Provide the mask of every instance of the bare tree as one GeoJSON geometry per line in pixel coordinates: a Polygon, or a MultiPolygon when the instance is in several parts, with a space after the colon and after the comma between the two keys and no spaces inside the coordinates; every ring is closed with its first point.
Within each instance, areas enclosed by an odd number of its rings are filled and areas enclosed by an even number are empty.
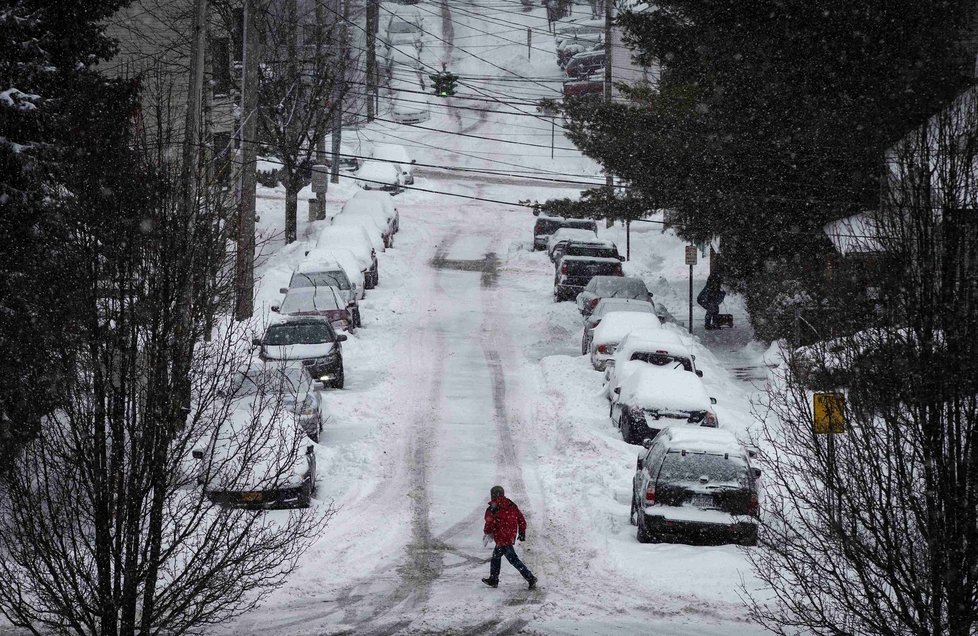
{"type": "Polygon", "coordinates": [[[325,0],[283,0],[269,4],[260,26],[264,41],[259,77],[259,121],[262,138],[282,163],[281,178],[286,191],[285,238],[288,244],[297,239],[297,197],[307,178],[315,155],[317,142],[330,130],[336,111],[343,108],[343,99],[347,91],[343,72],[347,65],[342,46],[343,25],[337,11],[325,0]]]}
{"type": "Polygon", "coordinates": [[[870,273],[880,308],[878,322],[852,335],[833,337],[787,355],[782,375],[769,391],[762,443],[766,449],[764,522],[760,534],[761,549],[748,552],[756,573],[769,589],[750,598],[753,616],[772,631],[787,634],[800,630],[828,634],[975,634],[978,627],[978,331],[978,113],[974,92],[969,92],[895,146],[887,158],[888,182],[881,209],[848,237],[879,256],[870,273]],[[845,396],[845,433],[813,434],[812,390],[840,390],[845,396]]]}

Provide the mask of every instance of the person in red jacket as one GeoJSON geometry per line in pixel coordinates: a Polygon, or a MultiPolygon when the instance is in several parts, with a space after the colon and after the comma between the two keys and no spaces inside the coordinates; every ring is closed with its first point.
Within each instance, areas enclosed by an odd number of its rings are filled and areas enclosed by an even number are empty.
{"type": "Polygon", "coordinates": [[[535,588],[537,579],[520,560],[513,547],[516,540],[525,541],[527,523],[523,515],[515,503],[505,497],[503,487],[497,485],[490,489],[491,500],[485,513],[484,542],[487,546],[490,538],[496,542],[490,564],[490,574],[488,578],[483,578],[482,582],[493,588],[498,587],[498,579],[501,567],[501,560],[504,556],[524,578],[531,590],[535,588]]]}

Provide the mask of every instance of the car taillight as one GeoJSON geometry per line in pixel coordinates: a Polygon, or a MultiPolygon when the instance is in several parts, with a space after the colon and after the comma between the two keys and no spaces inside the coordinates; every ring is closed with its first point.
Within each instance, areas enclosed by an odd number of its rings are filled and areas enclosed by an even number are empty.
{"type": "Polygon", "coordinates": [[[654,505],[656,498],[655,485],[651,482],[647,487],[644,498],[646,505],[654,505]]]}
{"type": "Polygon", "coordinates": [[[601,322],[601,319],[599,318],[592,323],[592,328],[595,328],[599,326],[601,322]]]}
{"type": "Polygon", "coordinates": [[[593,308],[597,305],[600,300],[601,299],[596,297],[596,298],[591,299],[589,302],[590,307],[593,308]]]}
{"type": "Polygon", "coordinates": [[[568,266],[565,262],[561,265],[560,272],[561,274],[566,275],[568,274],[568,266]]]}
{"type": "Polygon", "coordinates": [[[621,265],[617,265],[613,275],[621,276],[625,276],[622,268],[621,265]]]}
{"type": "Polygon", "coordinates": [[[597,352],[599,353],[606,354],[608,353],[608,349],[607,345],[603,344],[602,344],[597,347],[597,352]]]}
{"type": "Polygon", "coordinates": [[[748,507],[748,516],[759,517],[759,503],[758,498],[756,494],[751,494],[748,507]]]}
{"type": "Polygon", "coordinates": [[[718,421],[716,416],[713,412],[708,410],[705,415],[700,426],[713,427],[718,427],[718,421]]]}

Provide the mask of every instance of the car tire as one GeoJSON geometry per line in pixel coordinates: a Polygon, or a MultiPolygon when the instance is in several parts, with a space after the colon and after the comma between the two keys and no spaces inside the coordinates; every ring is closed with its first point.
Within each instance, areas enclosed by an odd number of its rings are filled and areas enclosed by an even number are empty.
{"type": "Polygon", "coordinates": [[[586,355],[588,352],[588,348],[587,339],[584,337],[582,337],[581,352],[582,355],[586,355]]]}
{"type": "Polygon", "coordinates": [[[355,328],[362,328],[362,322],[359,307],[353,313],[353,320],[355,328]]]}
{"type": "Polygon", "coordinates": [[[562,301],[561,295],[559,291],[555,287],[553,294],[553,299],[555,303],[558,303],[562,301]]]}
{"type": "Polygon", "coordinates": [[[630,418],[627,414],[627,412],[623,410],[619,420],[619,426],[623,440],[628,444],[632,444],[631,423],[630,418]]]}
{"type": "Polygon", "coordinates": [[[644,519],[637,517],[637,524],[636,537],[639,543],[647,544],[648,543],[656,543],[657,541],[653,535],[646,530],[644,523],[644,519]]]}
{"type": "Polygon", "coordinates": [[[629,520],[631,525],[638,526],[638,507],[635,500],[633,492],[631,503],[631,507],[629,520]]]}
{"type": "Polygon", "coordinates": [[[339,389],[343,389],[345,380],[344,376],[344,372],[342,367],[339,372],[338,377],[332,381],[331,386],[333,388],[339,389]]]}

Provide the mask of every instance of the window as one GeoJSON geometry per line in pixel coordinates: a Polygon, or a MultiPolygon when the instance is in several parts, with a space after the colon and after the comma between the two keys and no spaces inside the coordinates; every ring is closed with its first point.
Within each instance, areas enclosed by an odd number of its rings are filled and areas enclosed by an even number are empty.
{"type": "Polygon", "coordinates": [[[331,342],[335,339],[333,329],[326,323],[299,323],[297,324],[283,324],[270,326],[267,331],[264,344],[270,346],[285,346],[299,344],[319,344],[331,342]]]}
{"type": "Polygon", "coordinates": [[[688,452],[684,454],[678,449],[673,448],[669,451],[666,456],[658,475],[658,482],[685,482],[700,483],[705,476],[710,484],[732,484],[747,487],[747,467],[745,462],[740,458],[729,456],[725,459],[723,455],[712,454],[697,452],[688,452]]]}
{"type": "Polygon", "coordinates": [[[349,280],[343,271],[326,271],[325,272],[303,273],[294,274],[289,284],[290,288],[311,287],[324,287],[331,286],[343,290],[349,290],[351,286],[349,280]]]}
{"type": "Polygon", "coordinates": [[[629,360],[638,360],[659,366],[671,365],[676,369],[681,368],[690,372],[693,370],[691,360],[683,357],[666,354],[651,352],[634,352],[629,360]]]}

